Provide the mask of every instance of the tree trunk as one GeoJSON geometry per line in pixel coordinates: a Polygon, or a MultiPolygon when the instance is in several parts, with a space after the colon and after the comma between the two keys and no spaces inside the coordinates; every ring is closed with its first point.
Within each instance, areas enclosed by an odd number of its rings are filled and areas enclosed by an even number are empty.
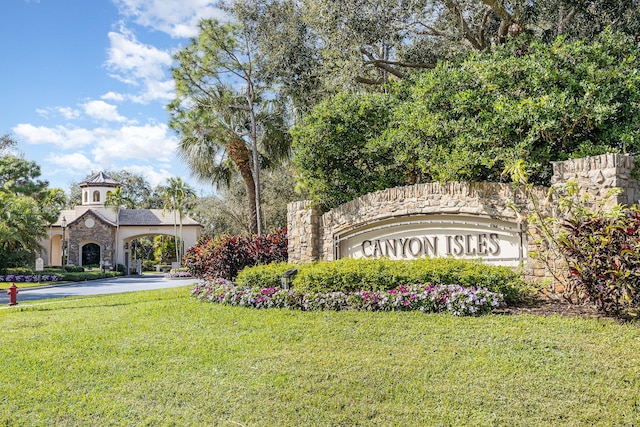
{"type": "Polygon", "coordinates": [[[258,227],[257,223],[258,217],[257,213],[255,183],[250,162],[250,153],[243,140],[238,139],[229,143],[227,147],[229,157],[237,167],[243,180],[247,195],[247,199],[250,212],[250,234],[258,234],[258,227]]]}
{"type": "Polygon", "coordinates": [[[260,171],[259,156],[257,142],[257,126],[253,101],[254,96],[252,84],[249,84],[250,90],[247,98],[249,106],[249,111],[251,124],[250,141],[251,141],[254,171],[254,181],[255,191],[254,195],[255,199],[256,225],[256,234],[262,235],[261,199],[260,188],[260,171]]]}

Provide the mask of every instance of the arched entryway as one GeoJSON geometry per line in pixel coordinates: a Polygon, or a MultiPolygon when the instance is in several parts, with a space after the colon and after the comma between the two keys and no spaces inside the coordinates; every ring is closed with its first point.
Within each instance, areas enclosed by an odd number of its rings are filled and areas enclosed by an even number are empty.
{"type": "MultiPolygon", "coordinates": [[[[125,270],[130,274],[134,272],[151,271],[167,271],[172,268],[176,268],[175,264],[180,256],[176,258],[176,250],[175,237],[167,233],[160,233],[156,231],[155,233],[145,233],[128,236],[124,239],[123,249],[125,270]]],[[[180,254],[184,253],[183,249],[180,254]]]]}
{"type": "Polygon", "coordinates": [[[82,266],[93,265],[99,265],[101,260],[100,255],[100,246],[95,243],[88,243],[82,246],[82,266]]]}

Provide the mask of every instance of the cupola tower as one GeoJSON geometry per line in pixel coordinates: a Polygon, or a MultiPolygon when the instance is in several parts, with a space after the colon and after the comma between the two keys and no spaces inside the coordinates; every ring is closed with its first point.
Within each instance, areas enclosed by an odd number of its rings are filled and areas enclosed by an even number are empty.
{"type": "Polygon", "coordinates": [[[104,172],[100,172],[80,183],[79,186],[82,192],[82,205],[85,206],[100,207],[104,206],[108,193],[112,191],[117,187],[120,186],[120,183],[112,179],[106,174],[104,172]]]}

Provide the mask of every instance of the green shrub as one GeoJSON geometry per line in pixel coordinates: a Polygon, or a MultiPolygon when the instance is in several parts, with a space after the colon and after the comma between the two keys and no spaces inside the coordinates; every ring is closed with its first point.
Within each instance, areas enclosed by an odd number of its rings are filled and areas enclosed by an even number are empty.
{"type": "Polygon", "coordinates": [[[122,274],[114,271],[107,271],[103,272],[100,270],[92,270],[94,271],[78,272],[71,272],[67,271],[64,273],[58,273],[61,277],[61,281],[71,281],[76,282],[81,281],[98,279],[108,277],[116,277],[122,274]]]}
{"type": "Polygon", "coordinates": [[[39,275],[37,274],[46,275],[61,275],[62,271],[61,266],[46,266],[43,271],[39,272],[34,269],[36,268],[22,267],[14,268],[10,268],[6,269],[6,274],[19,275],[39,275]]]}
{"type": "Polygon", "coordinates": [[[281,278],[285,272],[293,268],[300,268],[298,266],[284,262],[277,262],[279,263],[262,264],[243,269],[238,275],[235,282],[239,286],[256,288],[281,287],[281,278]]]}
{"type": "Polygon", "coordinates": [[[143,272],[144,271],[155,271],[156,260],[143,260],[142,265],[143,272]]]}
{"type": "Polygon", "coordinates": [[[36,274],[34,269],[33,268],[25,267],[15,267],[11,268],[7,268],[6,270],[6,274],[9,275],[29,275],[36,274]]]}
{"type": "Polygon", "coordinates": [[[407,284],[410,280],[405,267],[405,262],[386,259],[343,259],[332,262],[319,262],[303,266],[293,280],[294,287],[304,292],[330,292],[334,291],[351,292],[362,290],[386,290],[394,288],[402,284],[407,284]]]}
{"type": "Polygon", "coordinates": [[[447,258],[422,258],[413,261],[409,261],[413,275],[412,280],[416,280],[421,283],[448,284],[457,284],[467,287],[485,288],[495,292],[501,292],[508,303],[512,303],[521,298],[525,288],[521,273],[510,267],[486,264],[478,260],[467,260],[447,258]]]}
{"type": "Polygon", "coordinates": [[[331,292],[386,291],[403,285],[408,286],[416,284],[456,284],[466,287],[486,288],[491,291],[503,293],[506,303],[511,304],[520,300],[524,295],[525,286],[520,273],[508,267],[489,265],[479,261],[448,258],[423,258],[415,260],[393,260],[383,259],[343,259],[336,261],[326,261],[296,266],[291,264],[281,263],[246,268],[239,275],[237,281],[239,285],[254,288],[275,287],[280,286],[282,274],[290,268],[297,268],[298,272],[292,282],[294,289],[303,292],[331,292]]]}

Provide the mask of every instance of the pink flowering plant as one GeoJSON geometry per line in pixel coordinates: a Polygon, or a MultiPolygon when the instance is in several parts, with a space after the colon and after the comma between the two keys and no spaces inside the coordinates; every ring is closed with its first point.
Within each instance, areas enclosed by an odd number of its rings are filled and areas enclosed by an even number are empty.
{"type": "Polygon", "coordinates": [[[410,286],[401,286],[386,291],[332,292],[301,292],[294,289],[286,290],[275,287],[267,287],[259,289],[242,288],[222,278],[196,284],[190,294],[200,300],[224,304],[257,308],[273,308],[296,309],[307,311],[318,310],[329,310],[400,311],[418,310],[425,312],[448,312],[457,316],[475,316],[487,313],[504,305],[504,299],[502,295],[483,288],[465,287],[458,285],[442,285],[422,284],[410,286]]]}

